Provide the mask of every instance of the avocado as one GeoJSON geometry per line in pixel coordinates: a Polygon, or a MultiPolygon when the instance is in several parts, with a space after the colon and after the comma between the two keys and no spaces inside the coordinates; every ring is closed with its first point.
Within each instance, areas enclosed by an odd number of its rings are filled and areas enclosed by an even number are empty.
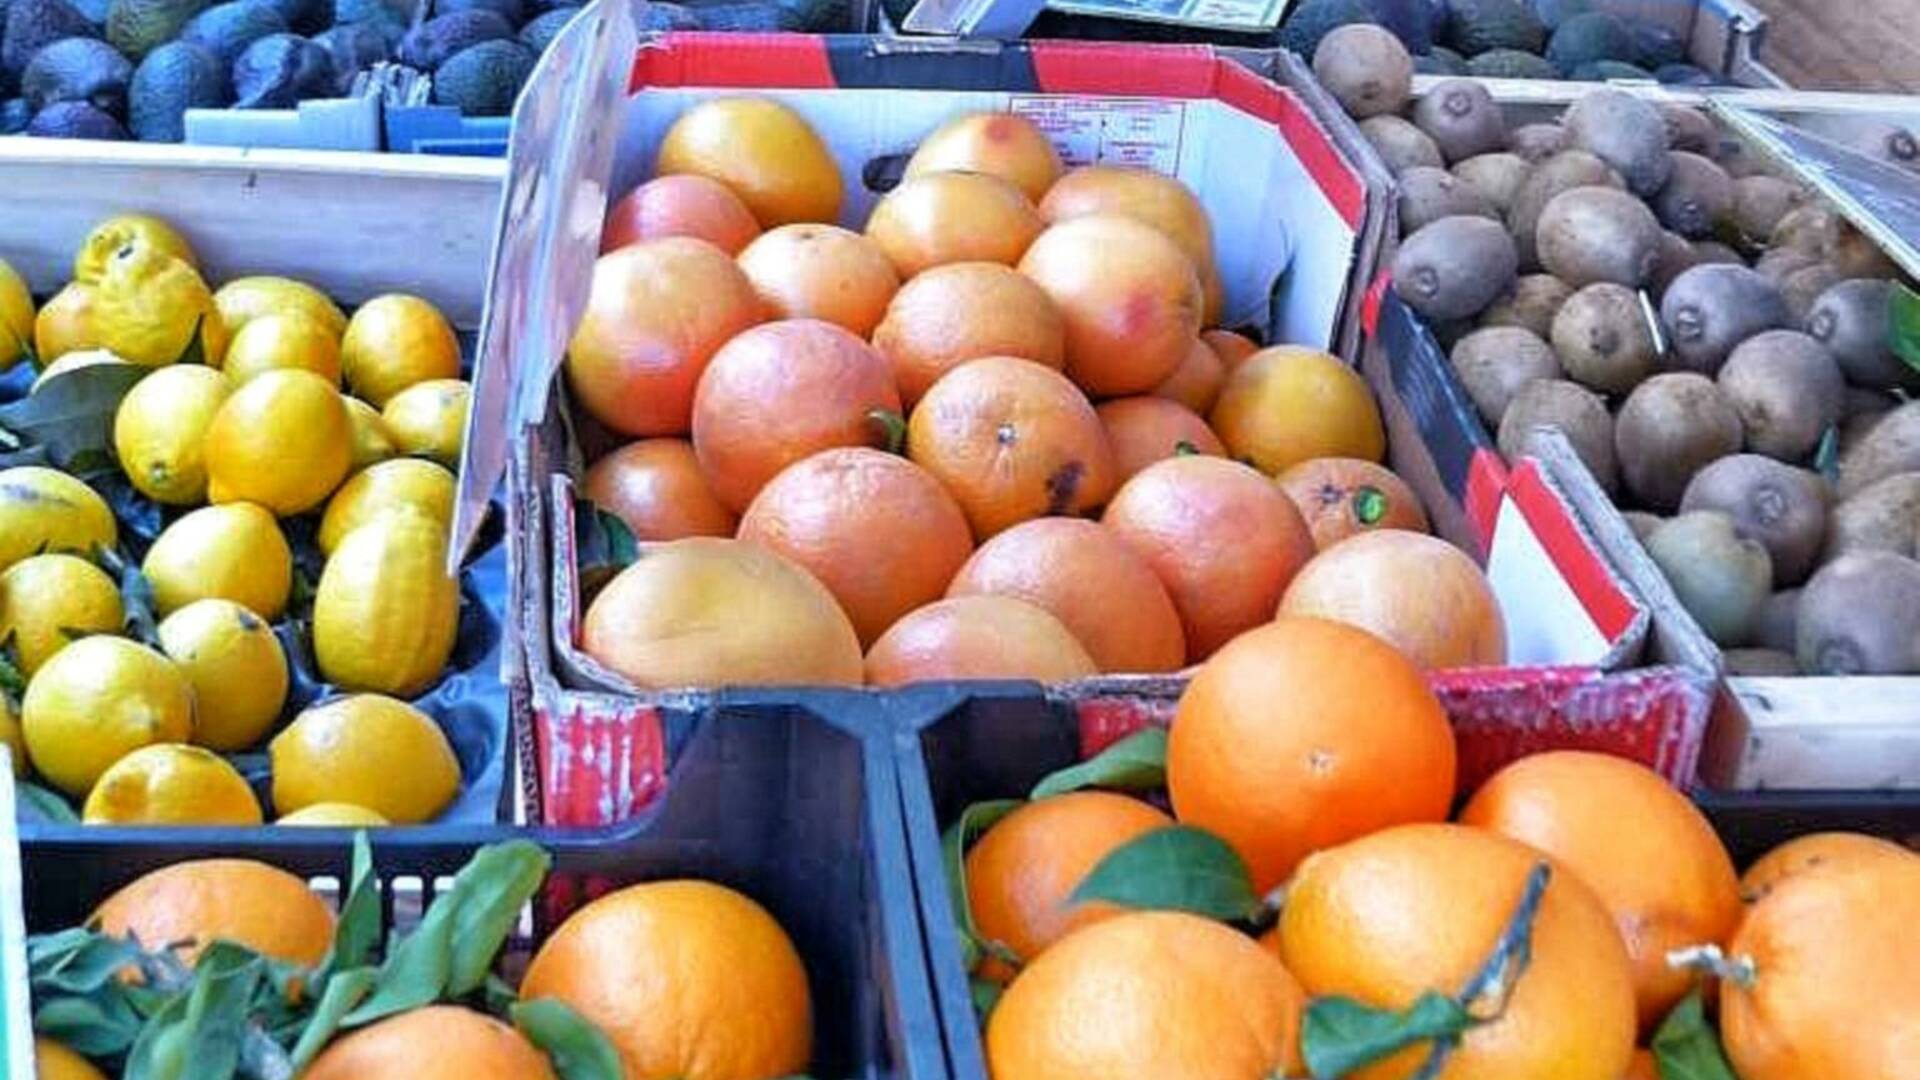
{"type": "Polygon", "coordinates": [[[302,35],[310,35],[326,28],[337,20],[331,0],[270,0],[292,32],[302,35]]]}
{"type": "Polygon", "coordinates": [[[1510,49],[1539,53],[1546,41],[1546,30],[1540,19],[1518,0],[1452,0],[1447,28],[1448,42],[1455,50],[1469,58],[1494,49],[1510,49]]]}
{"type": "Polygon", "coordinates": [[[1563,77],[1562,72],[1545,58],[1532,53],[1509,49],[1495,49],[1479,54],[1466,64],[1466,73],[1478,78],[1507,78],[1557,80],[1563,77]]]}
{"type": "Polygon", "coordinates": [[[181,32],[180,40],[203,47],[224,64],[231,64],[254,41],[271,34],[290,32],[290,26],[271,0],[230,0],[203,11],[188,22],[181,32]]]}
{"type": "Polygon", "coordinates": [[[1626,23],[1615,15],[1604,12],[1591,12],[1570,17],[1554,31],[1546,52],[1546,58],[1564,73],[1570,74],[1585,64],[1600,61],[1630,62],[1638,55],[1634,38],[1626,23]]]}
{"type": "Polygon", "coordinates": [[[1444,24],[1434,0],[1368,0],[1373,21],[1388,30],[1412,53],[1424,53],[1431,48],[1436,30],[1443,28],[1444,24]]]}
{"type": "Polygon", "coordinates": [[[1532,0],[1531,9],[1549,32],[1556,30],[1568,19],[1594,10],[1593,0],[1532,0]]]}
{"type": "Polygon", "coordinates": [[[539,55],[519,41],[488,41],[468,48],[450,58],[433,74],[433,102],[459,107],[466,116],[506,116],[510,112],[539,55]]]}
{"type": "Polygon", "coordinates": [[[1375,22],[1371,7],[1363,0],[1305,0],[1296,6],[1279,29],[1278,44],[1304,58],[1312,58],[1323,36],[1340,26],[1356,23],[1370,23],[1375,22]]]}
{"type": "Polygon", "coordinates": [[[467,10],[482,10],[495,12],[516,26],[526,21],[528,16],[521,0],[432,0],[431,15],[435,17],[467,10]]]}
{"type": "Polygon", "coordinates": [[[335,25],[369,25],[378,29],[386,39],[389,51],[395,47],[410,25],[412,5],[402,0],[334,0],[335,25]]]}
{"type": "Polygon", "coordinates": [[[373,25],[362,23],[339,24],[312,39],[329,53],[334,71],[336,92],[344,96],[349,93],[354,78],[359,72],[388,59],[390,54],[389,44],[385,35],[373,25]]]}
{"type": "Polygon", "coordinates": [[[0,70],[7,86],[15,85],[34,55],[42,49],[58,41],[70,38],[97,38],[99,34],[83,15],[65,0],[13,0],[6,13],[4,31],[0,31],[0,70]]]}
{"type": "Polygon", "coordinates": [[[1632,64],[1618,61],[1604,60],[1585,63],[1574,69],[1568,76],[1569,80],[1588,82],[1632,81],[1654,82],[1651,73],[1632,64]]]}
{"type": "Polygon", "coordinates": [[[401,43],[396,55],[401,62],[420,71],[431,72],[456,53],[485,41],[514,38],[514,30],[509,22],[493,11],[469,10],[435,17],[409,31],[401,43]]]}
{"type": "Polygon", "coordinates": [[[86,101],[112,116],[124,115],[128,83],[132,73],[132,65],[106,43],[89,38],[69,38],[49,45],[36,53],[21,76],[22,93],[35,112],[59,101],[86,101]]]}
{"type": "Polygon", "coordinates": [[[32,111],[23,98],[10,98],[0,102],[0,135],[14,135],[24,132],[32,118],[32,111]]]}
{"type": "Polygon", "coordinates": [[[518,39],[537,53],[543,53],[551,42],[581,9],[577,7],[563,7],[550,10],[536,17],[520,28],[518,39]]]}
{"type": "Polygon", "coordinates": [[[1428,53],[1414,56],[1413,61],[1415,73],[1442,76],[1459,76],[1468,74],[1468,64],[1459,54],[1440,46],[1434,46],[1428,53]]]}
{"type": "Polygon", "coordinates": [[[106,23],[106,39],[130,59],[137,61],[162,44],[177,37],[184,26],[196,15],[209,6],[207,0],[112,0],[106,23]]]}
{"type": "Polygon", "coordinates": [[[137,139],[155,142],[181,142],[184,138],[184,112],[191,108],[220,108],[230,101],[226,66],[200,46],[178,41],[167,43],[147,55],[134,72],[129,91],[129,126],[137,139]]]}
{"type": "Polygon", "coordinates": [[[1665,25],[1645,18],[1626,17],[1622,19],[1633,39],[1635,52],[1629,59],[1638,66],[1650,70],[1683,63],[1687,55],[1687,43],[1681,34],[1665,25]]]}
{"type": "Polygon", "coordinates": [[[127,140],[128,134],[116,119],[88,103],[77,101],[65,101],[55,103],[40,111],[33,117],[25,130],[28,135],[47,137],[113,140],[127,140]]]}
{"type": "Polygon", "coordinates": [[[1684,86],[1711,86],[1720,84],[1719,78],[1704,69],[1689,63],[1664,64],[1656,68],[1654,74],[1655,79],[1662,84],[1684,86]]]}
{"type": "Polygon", "coordinates": [[[324,48],[305,38],[283,33],[260,38],[248,46],[231,67],[236,109],[282,109],[294,107],[299,101],[326,96],[333,92],[334,80],[331,57],[324,48]]]}

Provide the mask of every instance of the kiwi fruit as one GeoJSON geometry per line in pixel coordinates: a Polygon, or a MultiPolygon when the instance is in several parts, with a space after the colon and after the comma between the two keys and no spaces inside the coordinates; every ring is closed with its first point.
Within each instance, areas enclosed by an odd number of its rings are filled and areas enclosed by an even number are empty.
{"type": "Polygon", "coordinates": [[[1668,180],[1672,167],[1665,124],[1655,106],[1623,90],[1595,89],[1585,94],[1568,108],[1562,120],[1573,145],[1593,153],[1619,172],[1630,191],[1645,198],[1655,195],[1668,180]]]}
{"type": "Polygon", "coordinates": [[[1467,79],[1449,79],[1436,84],[1414,104],[1412,115],[1413,123],[1431,138],[1450,164],[1481,154],[1503,149],[1507,139],[1507,126],[1502,109],[1483,85],[1467,79]]]}
{"type": "Polygon", "coordinates": [[[1657,263],[1661,229],[1652,212],[1634,196],[1606,186],[1580,187],[1561,193],[1545,206],[1536,224],[1535,245],[1542,267],[1575,287],[1605,281],[1637,288],[1650,278],[1657,263]]]}
{"type": "Polygon", "coordinates": [[[1792,330],[1773,330],[1754,335],[1735,348],[1717,375],[1717,382],[1740,416],[1747,450],[1786,462],[1800,462],[1810,458],[1827,430],[1840,421],[1846,387],[1839,368],[1826,348],[1810,336],[1792,330]]]}
{"type": "Polygon", "coordinates": [[[1892,351],[1889,326],[1892,281],[1858,278],[1837,282],[1818,295],[1806,313],[1803,324],[1810,335],[1824,344],[1832,353],[1849,381],[1866,388],[1920,388],[1920,376],[1892,351]]]}
{"type": "Polygon", "coordinates": [[[1857,133],[1847,141],[1852,147],[1862,153],[1877,160],[1909,170],[1920,172],[1920,138],[1913,129],[1896,124],[1876,123],[1857,133]]]}
{"type": "Polygon", "coordinates": [[[1484,327],[1463,337],[1451,347],[1450,362],[1488,428],[1498,428],[1514,395],[1526,384],[1539,379],[1559,379],[1562,371],[1553,349],[1536,334],[1519,326],[1484,327]]]}
{"type": "Polygon", "coordinates": [[[1761,611],[1771,592],[1772,568],[1766,548],[1757,542],[1738,536],[1732,517],[1717,511],[1706,510],[1682,514],[1663,523],[1645,542],[1648,553],[1671,585],[1680,603],[1712,641],[1724,647],[1738,647],[1750,641],[1761,611]]]}
{"type": "Polygon", "coordinates": [[[1768,648],[1736,648],[1724,650],[1723,655],[1728,675],[1743,677],[1788,677],[1797,676],[1801,673],[1796,656],[1791,652],[1768,648]]]}
{"type": "Polygon", "coordinates": [[[1498,223],[1483,217],[1465,215],[1440,218],[1410,235],[1397,251],[1392,264],[1393,287],[1398,295],[1419,313],[1434,319],[1466,319],[1481,312],[1513,284],[1517,271],[1517,258],[1512,238],[1498,223]]]}
{"type": "Polygon", "coordinates": [[[1638,540],[1643,543],[1666,519],[1648,512],[1635,510],[1627,510],[1620,513],[1638,540]]]}
{"type": "Polygon", "coordinates": [[[1661,223],[1671,230],[1692,240],[1710,236],[1718,222],[1730,213],[1733,203],[1733,182],[1719,166],[1703,156],[1683,151],[1670,153],[1671,163],[1669,178],[1652,199],[1652,206],[1661,223]]]}
{"type": "Polygon", "coordinates": [[[1498,427],[1497,446],[1510,462],[1528,454],[1538,428],[1558,428],[1602,488],[1611,494],[1617,487],[1617,469],[1615,456],[1613,422],[1602,399],[1577,383],[1556,379],[1540,379],[1524,384],[1513,397],[1498,427]]]}
{"type": "Polygon", "coordinates": [[[1859,442],[1843,452],[1839,459],[1837,488],[1840,497],[1845,500],[1880,480],[1898,473],[1920,470],[1920,400],[1898,406],[1881,418],[1859,442]]]}
{"type": "Polygon", "coordinates": [[[1544,340],[1550,336],[1553,320],[1559,309],[1573,293],[1573,289],[1551,274],[1529,274],[1518,278],[1513,288],[1499,299],[1482,314],[1479,321],[1482,327],[1513,326],[1524,328],[1544,340]]]}
{"type": "Polygon", "coordinates": [[[1802,590],[1796,614],[1796,654],[1802,669],[1812,675],[1888,675],[1920,672],[1920,561],[1885,552],[1865,551],[1844,554],[1821,568],[1802,590]]]}
{"type": "Polygon", "coordinates": [[[1538,220],[1548,203],[1560,194],[1580,187],[1599,186],[1622,188],[1624,184],[1612,168],[1595,156],[1582,150],[1569,150],[1556,155],[1539,164],[1516,193],[1506,221],[1514,237],[1523,267],[1534,267],[1538,262],[1535,242],[1538,220]]]}
{"type": "Polygon", "coordinates": [[[1462,215],[1483,217],[1496,222],[1501,220],[1492,203],[1476,188],[1445,170],[1417,165],[1399,176],[1398,213],[1402,234],[1410,234],[1441,218],[1462,215]]]}
{"type": "Polygon", "coordinates": [[[1410,97],[1413,62],[1408,50],[1396,36],[1382,27],[1367,23],[1356,23],[1338,27],[1321,39],[1312,56],[1313,73],[1353,119],[1400,112],[1410,97]]]}
{"type": "Polygon", "coordinates": [[[1883,252],[1873,240],[1849,224],[1843,222],[1833,246],[1825,254],[1825,260],[1833,265],[1845,279],[1860,278],[1894,278],[1900,276],[1901,270],[1888,255],[1883,252]]]}
{"type": "Polygon", "coordinates": [[[1824,555],[1828,560],[1851,551],[1885,551],[1909,557],[1920,555],[1920,471],[1897,473],[1883,478],[1861,489],[1839,503],[1831,514],[1824,555]]]}
{"type": "Polygon", "coordinates": [[[1792,654],[1796,647],[1795,622],[1800,593],[1799,588],[1775,591],[1765,602],[1753,631],[1752,640],[1757,647],[1792,654]]]}
{"type": "Polygon", "coordinates": [[[1684,238],[1672,232],[1663,230],[1657,249],[1655,266],[1648,282],[1649,290],[1657,301],[1679,274],[1700,263],[1694,245],[1684,238]]]}
{"type": "Polygon", "coordinates": [[[1839,246],[1843,222],[1839,215],[1823,205],[1802,203],[1790,210],[1777,221],[1768,242],[1770,247],[1799,249],[1812,255],[1817,259],[1822,259],[1839,246]]]}
{"type": "Polygon", "coordinates": [[[1780,285],[1780,292],[1787,305],[1794,324],[1801,325],[1809,315],[1814,304],[1827,289],[1843,280],[1843,275],[1830,263],[1818,262],[1789,273],[1780,285]]]}
{"type": "Polygon", "coordinates": [[[1410,122],[1397,116],[1382,115],[1372,117],[1360,122],[1358,128],[1379,154],[1389,171],[1397,175],[1414,166],[1445,167],[1445,162],[1439,149],[1432,139],[1410,122]]]}
{"type": "Polygon", "coordinates": [[[1769,241],[1782,219],[1800,203],[1802,196],[1800,189],[1795,185],[1770,175],[1753,175],[1734,180],[1731,219],[1736,229],[1751,242],[1769,241]]]}
{"type": "Polygon", "coordinates": [[[1708,153],[1735,180],[1750,176],[1770,174],[1771,166],[1767,160],[1738,137],[1729,134],[1719,136],[1708,153]]]}
{"type": "Polygon", "coordinates": [[[1829,495],[1826,483],[1819,475],[1758,454],[1743,453],[1726,456],[1703,467],[1690,481],[1682,497],[1680,511],[1717,510],[1731,517],[1740,536],[1758,541],[1767,549],[1772,564],[1774,588],[1797,586],[1813,569],[1821,550],[1827,526],[1829,495]]]}
{"type": "Polygon", "coordinates": [[[1746,266],[1747,262],[1735,249],[1724,243],[1716,240],[1698,240],[1692,242],[1697,265],[1720,264],[1746,266]]]}
{"type": "Polygon", "coordinates": [[[1664,125],[1670,150],[1706,155],[1711,153],[1718,139],[1718,134],[1712,122],[1697,108],[1669,103],[1659,103],[1655,105],[1664,125]]]}
{"type": "Polygon", "coordinates": [[[1735,346],[1755,334],[1790,324],[1790,314],[1779,290],[1764,277],[1745,266],[1716,263],[1696,266],[1678,275],[1663,295],[1660,311],[1670,350],[1669,362],[1676,369],[1714,375],[1735,346]]]}
{"type": "Polygon", "coordinates": [[[1615,420],[1615,446],[1626,489],[1646,508],[1668,513],[1677,507],[1693,476],[1709,463],[1739,451],[1742,443],[1742,425],[1732,404],[1712,380],[1691,372],[1670,372],[1652,376],[1635,388],[1623,403],[1615,420]]]}
{"type": "Polygon", "coordinates": [[[1508,148],[1523,159],[1536,164],[1543,161],[1569,148],[1569,141],[1566,129],[1557,123],[1532,123],[1515,128],[1508,134],[1508,148]]]}
{"type": "Polygon", "coordinates": [[[1460,162],[1452,167],[1453,175],[1480,193],[1493,207],[1503,220],[1519,189],[1533,169],[1530,162],[1516,154],[1504,151],[1478,155],[1460,162]]]}
{"type": "Polygon", "coordinates": [[[1777,286],[1783,286],[1787,278],[1794,273],[1812,266],[1821,265],[1822,261],[1818,255],[1798,248],[1787,247],[1768,250],[1754,264],[1752,268],[1777,286]]]}
{"type": "Polygon", "coordinates": [[[1625,394],[1652,373],[1658,359],[1655,338],[1639,292],[1616,283],[1602,282],[1580,288],[1557,312],[1551,328],[1551,343],[1569,377],[1593,389],[1610,394],[1625,394]]]}

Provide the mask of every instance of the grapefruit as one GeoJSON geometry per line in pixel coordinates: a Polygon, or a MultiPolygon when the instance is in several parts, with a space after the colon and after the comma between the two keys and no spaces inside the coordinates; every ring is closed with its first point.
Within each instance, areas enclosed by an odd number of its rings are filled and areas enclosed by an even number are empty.
{"type": "Polygon", "coordinates": [[[699,467],[691,443],[681,438],[642,439],[614,450],[593,463],[581,481],[581,493],[598,506],[620,518],[640,541],[667,541],[693,536],[732,537],[739,521],[734,513],[717,499],[699,467]]]}
{"type": "Polygon", "coordinates": [[[1202,324],[1199,280],[1189,259],[1168,236],[1131,218],[1108,214],[1095,214],[1052,225],[1036,239],[1019,262],[1019,269],[1037,282],[1061,310],[1066,328],[1066,371],[1073,380],[1095,397],[1149,392],[1179,368],[1202,324]]]}
{"type": "Polygon", "coordinates": [[[1361,532],[1384,528],[1426,533],[1429,527],[1421,502],[1409,486],[1386,467],[1362,459],[1330,457],[1305,460],[1280,474],[1277,482],[1305,516],[1317,546],[1322,550],[1361,532]]]}
{"type": "Polygon", "coordinates": [[[1278,346],[1262,350],[1233,366],[1208,419],[1233,456],[1276,476],[1300,462],[1323,457],[1354,457],[1377,462],[1385,452],[1385,433],[1375,401],[1364,380],[1337,358],[1317,350],[1294,346],[1278,346]]]}
{"type": "Polygon", "coordinates": [[[925,681],[1026,679],[1047,683],[1064,682],[1097,675],[1098,667],[1066,625],[1045,609],[1008,596],[969,596],[942,600],[916,610],[896,622],[873,644],[866,657],[866,679],[870,685],[886,687],[925,681]]]}
{"type": "Polygon", "coordinates": [[[989,174],[1011,182],[1030,200],[1038,200],[1062,173],[1061,161],[1051,142],[1033,123],[1022,117],[1004,113],[971,113],[952,118],[927,136],[906,164],[905,175],[912,178],[926,173],[956,171],[989,174]]]}
{"type": "Polygon", "coordinates": [[[1013,266],[1041,231],[1044,225],[1025,195],[1011,183],[984,173],[929,172],[907,178],[875,206],[866,225],[866,236],[884,252],[904,279],[936,266],[959,262],[986,262],[1013,266]]]}
{"type": "Polygon", "coordinates": [[[1294,577],[1279,606],[1279,614],[1320,617],[1350,623],[1387,640],[1420,667],[1431,670],[1504,664],[1506,656],[1505,620],[1484,573],[1469,556],[1437,537],[1399,530],[1377,530],[1354,536],[1319,553],[1294,577]]]}
{"type": "Polygon", "coordinates": [[[705,176],[687,174],[657,177],[636,187],[609,209],[601,240],[602,255],[638,242],[680,236],[705,240],[730,255],[736,255],[761,233],[759,224],[745,204],[727,186],[705,176]]]}
{"type": "Polygon", "coordinates": [[[656,174],[695,174],[720,182],[740,198],[764,229],[797,222],[832,222],[837,218],[843,195],[842,177],[830,151],[803,117],[787,106],[763,97],[726,97],[698,103],[682,114],[665,133],[657,153],[656,174]]]}
{"type": "Polygon", "coordinates": [[[1119,479],[1123,483],[1153,463],[1185,454],[1195,454],[1225,457],[1225,447],[1202,418],[1176,401],[1150,394],[1118,398],[1103,403],[1095,409],[1111,446],[1119,479]]]}
{"type": "Polygon", "coordinates": [[[935,267],[912,278],[895,294],[872,337],[872,343],[890,359],[904,404],[911,408],[940,377],[964,361],[990,356],[1012,356],[1058,370],[1064,365],[1064,324],[1051,299],[1032,281],[1012,269],[993,263],[963,262],[935,267]]]}
{"type": "Polygon", "coordinates": [[[1224,383],[1226,367],[1219,354],[1197,337],[1187,350],[1186,356],[1170,376],[1152,390],[1154,395],[1173,400],[1202,415],[1210,409],[1224,383]]]}
{"type": "Polygon", "coordinates": [[[899,286],[899,279],[883,250],[861,235],[831,225],[795,224],[772,229],[751,242],[739,254],[738,263],[773,317],[784,319],[813,318],[836,324],[865,339],[872,332],[899,286]]]}

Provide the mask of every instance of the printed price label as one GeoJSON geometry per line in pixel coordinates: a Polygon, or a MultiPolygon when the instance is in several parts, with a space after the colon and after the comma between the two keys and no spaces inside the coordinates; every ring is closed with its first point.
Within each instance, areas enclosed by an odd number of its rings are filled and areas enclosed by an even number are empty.
{"type": "Polygon", "coordinates": [[[1031,121],[1051,139],[1066,165],[1109,164],[1145,168],[1170,175],[1177,171],[1187,104],[1177,100],[1151,99],[1052,97],[1015,97],[1010,104],[1010,111],[1031,121]]]}

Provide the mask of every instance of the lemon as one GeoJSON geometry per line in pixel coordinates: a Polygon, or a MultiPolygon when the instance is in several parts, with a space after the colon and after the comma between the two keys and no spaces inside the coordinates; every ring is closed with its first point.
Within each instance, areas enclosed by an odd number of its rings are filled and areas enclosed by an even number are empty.
{"type": "Polygon", "coordinates": [[[229,600],[210,598],[189,603],[163,620],[157,629],[162,652],[178,666],[195,690],[196,712],[195,744],[223,751],[235,751],[252,747],[265,735],[279,715],[288,695],[289,677],[286,655],[269,625],[244,606],[229,600]]]}
{"type": "Polygon", "coordinates": [[[116,582],[101,569],[85,559],[65,554],[49,554],[28,557],[0,573],[0,641],[10,637],[23,672],[30,676],[73,640],[90,634],[120,632],[124,622],[123,606],[116,582]]]}
{"type": "Polygon", "coordinates": [[[382,515],[397,512],[419,513],[446,527],[452,516],[456,484],[452,473],[436,463],[418,459],[400,459],[376,464],[352,476],[332,497],[321,520],[317,541],[322,553],[331,553],[348,533],[382,515]]]}
{"type": "Polygon", "coordinates": [[[341,394],[321,376],[299,369],[280,369],[264,372],[233,391],[209,427],[205,445],[211,500],[216,503],[243,501],[255,502],[281,516],[297,515],[320,505],[345,477],[351,461],[351,426],[341,394]]]}
{"type": "Polygon", "coordinates": [[[352,434],[352,455],[350,469],[356,472],[369,466],[398,456],[399,452],[378,410],[358,398],[346,397],[345,403],[348,410],[352,434]]]}
{"type": "Polygon", "coordinates": [[[23,733],[32,764],[54,786],[74,797],[84,796],[111,765],[128,753],[151,744],[188,741],[193,729],[193,693],[184,675],[160,653],[125,638],[101,635],[77,640],[50,659],[30,681],[22,706],[23,733]]]}
{"type": "Polygon", "coordinates": [[[198,509],[185,515],[166,528],[150,547],[141,569],[152,587],[158,609],[164,618],[195,601],[209,598],[226,599],[241,605],[266,621],[277,619],[284,611],[292,582],[292,553],[272,514],[252,503],[230,503],[198,509]]]}
{"type": "Polygon", "coordinates": [[[227,380],[216,370],[198,365],[173,365],[155,370],[140,380],[122,399],[114,420],[114,447],[122,468],[135,488],[155,501],[171,505],[195,505],[205,501],[208,483],[203,448],[207,430],[230,391],[227,380]]]}
{"type": "Polygon", "coordinates": [[[223,758],[201,747],[172,743],[145,746],[122,757],[103,773],[84,802],[81,821],[86,824],[181,825],[261,825],[263,818],[261,807],[245,779],[223,758]]]}
{"type": "Polygon", "coordinates": [[[459,764],[445,735],[433,719],[407,703],[378,694],[358,694],[332,700],[305,710],[270,743],[273,808],[287,816],[319,803],[344,802],[370,810],[397,824],[418,824],[435,818],[456,795],[461,779],[459,764]]]}
{"type": "Polygon", "coordinates": [[[136,239],[112,253],[96,286],[94,318],[101,345],[130,362],[155,367],[174,363],[188,357],[197,340],[200,355],[208,364],[219,365],[227,342],[227,331],[204,282],[192,265],[136,239]]]}
{"type": "Polygon", "coordinates": [[[107,503],[87,484],[58,470],[37,466],[20,466],[0,471],[0,570],[40,552],[75,552],[89,554],[96,548],[110,548],[117,542],[117,523],[107,503]]]}
{"type": "Polygon", "coordinates": [[[100,341],[94,318],[95,291],[93,286],[71,281],[41,307],[34,320],[33,341],[39,363],[45,367],[69,353],[98,348],[100,341]]]}
{"type": "Polygon", "coordinates": [[[310,371],[338,386],[341,371],[338,336],[304,315],[267,314],[250,319],[231,339],[223,365],[228,378],[237,386],[266,371],[294,368],[310,371]]]}
{"type": "Polygon", "coordinates": [[[91,1065],[85,1058],[61,1044],[37,1035],[34,1039],[34,1070],[38,1080],[106,1080],[105,1075],[91,1065]]]}
{"type": "Polygon", "coordinates": [[[347,319],[330,298],[316,288],[297,280],[274,276],[250,276],[229,281],[214,294],[215,304],[230,332],[237,333],[246,323],[259,316],[273,314],[304,316],[328,330],[337,341],[346,329],[347,319]]]}
{"type": "Polygon", "coordinates": [[[34,336],[36,317],[31,294],[23,278],[5,260],[0,260],[0,369],[8,368],[30,354],[34,336]]]}
{"type": "Polygon", "coordinates": [[[95,226],[79,247],[73,263],[73,279],[84,284],[95,284],[106,274],[108,265],[115,254],[130,243],[136,240],[155,250],[180,260],[190,266],[197,267],[197,259],[190,245],[171,225],[157,217],[141,214],[123,214],[108,219],[95,226]]]}
{"type": "Polygon", "coordinates": [[[286,826],[333,827],[382,827],[391,824],[384,816],[364,807],[342,802],[325,802],[312,804],[279,818],[276,824],[286,826]]]}
{"type": "Polygon", "coordinates": [[[0,693],[0,744],[4,744],[10,756],[12,770],[15,777],[24,777],[27,773],[27,756],[19,716],[9,695],[0,693]]]}
{"type": "Polygon", "coordinates": [[[432,685],[448,660],[457,632],[460,589],[445,567],[448,543],[446,526],[420,515],[394,514],[379,517],[348,534],[330,555],[315,594],[312,632],[317,663],[326,680],[349,691],[374,691],[412,698],[432,685]]]}
{"type": "Polygon", "coordinates": [[[383,409],[382,417],[397,446],[404,454],[430,458],[452,469],[457,469],[470,402],[469,385],[462,380],[444,379],[419,383],[393,396],[383,409]]]}
{"type": "Polygon", "coordinates": [[[79,351],[70,351],[61,356],[43,369],[29,388],[29,394],[37,392],[45,385],[61,375],[84,368],[106,364],[128,364],[126,360],[105,349],[90,349],[79,351]]]}
{"type": "Polygon", "coordinates": [[[461,351],[451,326],[435,307],[417,296],[390,293],[370,300],[356,310],[346,329],[342,345],[343,375],[354,394],[383,409],[392,396],[412,385],[429,380],[458,377],[461,351]]]}

